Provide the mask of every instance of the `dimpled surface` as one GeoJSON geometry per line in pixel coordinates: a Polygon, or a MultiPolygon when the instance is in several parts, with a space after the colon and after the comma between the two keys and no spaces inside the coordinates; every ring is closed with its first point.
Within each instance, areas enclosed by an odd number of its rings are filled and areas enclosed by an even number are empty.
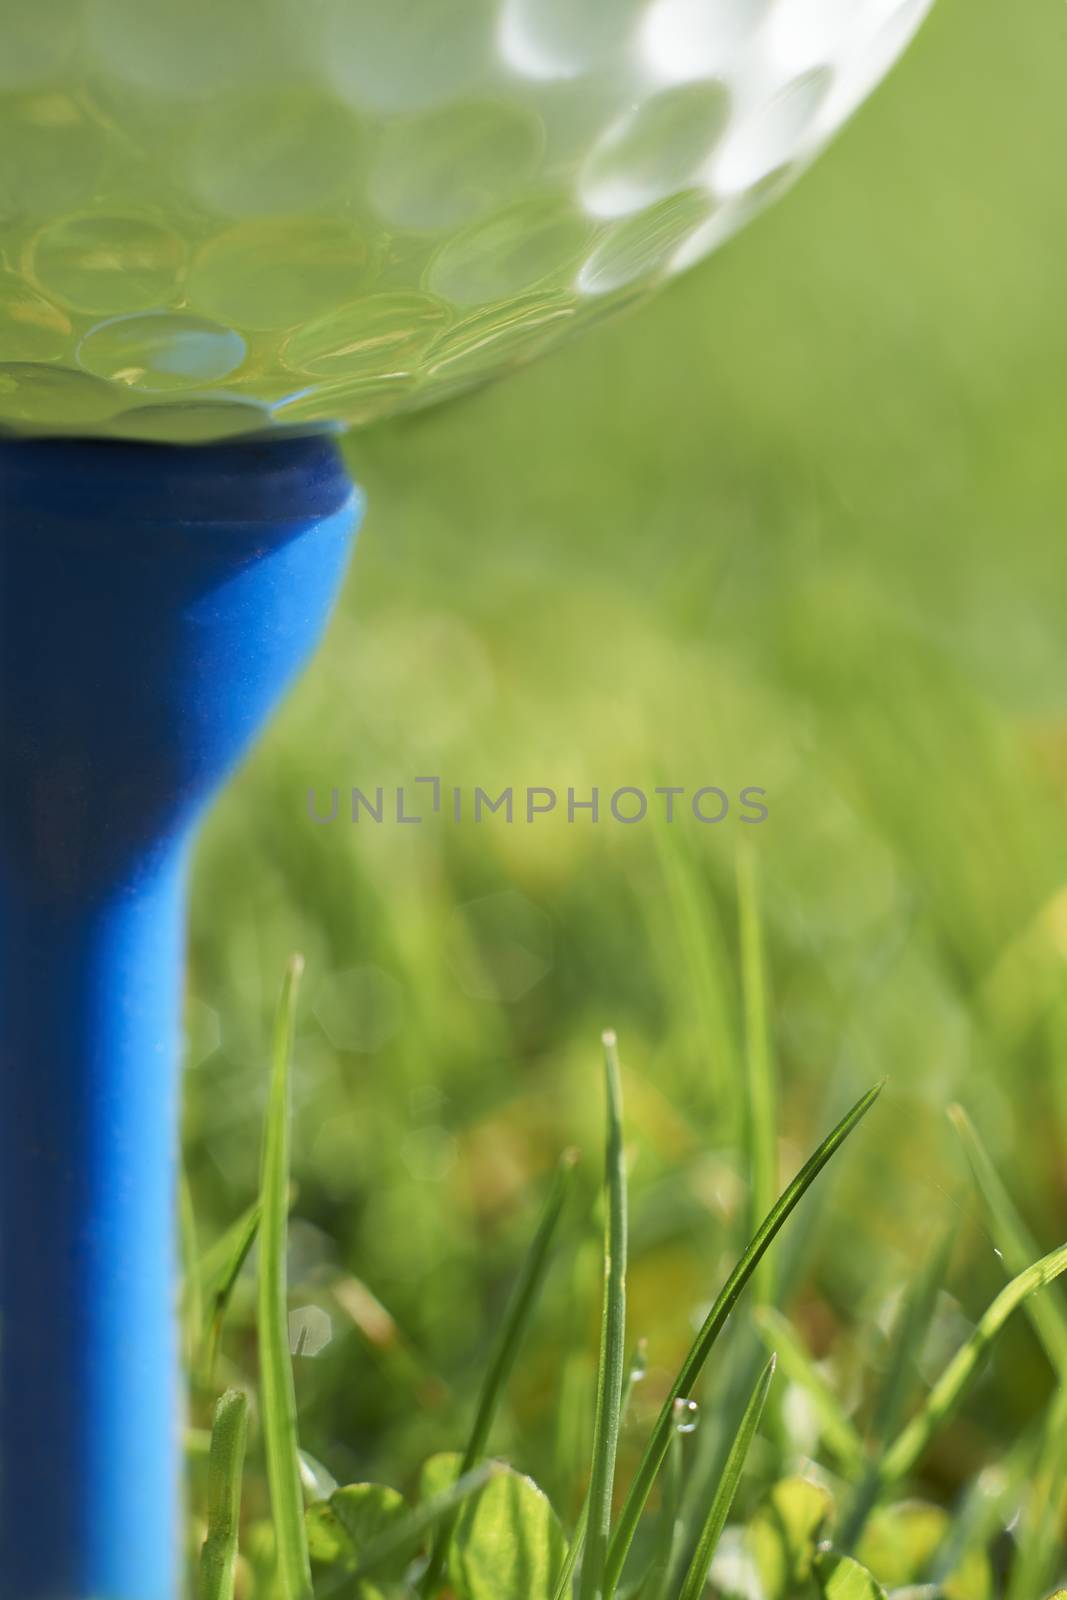
{"type": "Polygon", "coordinates": [[[364,423],[456,393],[532,356],[649,291],[720,244],[807,164],[896,59],[926,13],[931,0],[182,0],[10,0],[0,24],[0,430],[198,442],[272,430],[364,423]]]}

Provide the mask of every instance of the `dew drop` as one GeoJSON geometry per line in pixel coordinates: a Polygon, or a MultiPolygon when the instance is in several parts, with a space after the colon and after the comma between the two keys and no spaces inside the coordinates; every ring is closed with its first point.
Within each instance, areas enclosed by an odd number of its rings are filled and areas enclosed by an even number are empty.
{"type": "Polygon", "coordinates": [[[699,1421],[699,1409],[697,1401],[687,1398],[679,1397],[673,1403],[673,1419],[676,1432],[683,1435],[687,1435],[696,1431],[699,1421]]]}

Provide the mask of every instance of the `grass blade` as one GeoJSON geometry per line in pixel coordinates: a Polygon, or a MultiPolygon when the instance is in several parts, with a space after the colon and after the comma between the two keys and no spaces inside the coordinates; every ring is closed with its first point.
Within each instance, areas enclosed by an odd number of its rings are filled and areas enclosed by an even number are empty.
{"type": "Polygon", "coordinates": [[[974,1552],[986,1554],[1016,1518],[1028,1484],[1032,1482],[1036,1456],[1033,1432],[1022,1435],[1001,1457],[992,1471],[980,1472],[965,1491],[955,1508],[944,1542],[929,1563],[928,1573],[931,1584],[948,1580],[974,1552]]]}
{"type": "Polygon", "coordinates": [[[241,1486],[247,1431],[247,1396],[239,1390],[229,1389],[218,1399],[214,1411],[208,1471],[207,1533],[201,1555],[198,1577],[198,1600],[233,1600],[239,1529],[241,1486]]]}
{"type": "Polygon", "coordinates": [[[837,1544],[844,1553],[852,1554],[881,1493],[880,1454],[899,1428],[914,1370],[918,1367],[920,1353],[934,1317],[940,1288],[946,1280],[956,1237],[956,1224],[954,1220],[929,1256],[915,1284],[909,1289],[891,1331],[889,1366],[876,1398],[865,1465],[837,1536],[837,1544]]]}
{"type": "Polygon", "coordinates": [[[680,966],[686,1000],[693,1006],[704,1049],[704,1077],[712,1083],[716,1097],[726,1102],[737,1079],[737,1027],[735,999],[726,975],[732,973],[721,926],[710,890],[701,883],[699,874],[682,841],[681,830],[668,826],[654,828],[652,836],[665,886],[669,928],[678,958],[671,966],[680,966]]]}
{"type": "Polygon", "coordinates": [[[901,1426],[915,1372],[920,1369],[921,1353],[935,1316],[940,1292],[948,1278],[958,1230],[958,1221],[954,1218],[945,1229],[923,1266],[916,1281],[906,1292],[899,1316],[894,1321],[890,1335],[890,1358],[888,1368],[876,1398],[870,1429],[871,1438],[878,1452],[889,1443],[901,1426]]]}
{"type": "Polygon", "coordinates": [[[230,1293],[255,1239],[261,1215],[261,1203],[258,1197],[204,1252],[199,1265],[205,1299],[216,1306],[219,1298],[230,1293]]]}
{"type": "Polygon", "coordinates": [[[831,1386],[823,1376],[789,1321],[773,1307],[758,1307],[754,1315],[757,1329],[769,1350],[776,1351],[786,1378],[804,1390],[812,1402],[823,1440],[846,1470],[857,1471],[864,1461],[865,1451],[860,1433],[845,1412],[831,1386]]]}
{"type": "Polygon", "coordinates": [[[179,1234],[182,1281],[180,1312],[185,1364],[188,1369],[193,1366],[202,1328],[202,1285],[195,1213],[185,1163],[181,1163],[179,1174],[179,1234]]]}
{"type": "Polygon", "coordinates": [[[671,1436],[662,1476],[662,1489],[654,1547],[649,1567],[639,1591],[642,1600],[666,1600],[672,1562],[678,1558],[679,1542],[683,1531],[679,1520],[683,1475],[683,1441],[677,1427],[671,1436]]]}
{"type": "Polygon", "coordinates": [[[706,1588],[709,1569],[736,1493],[746,1459],[763,1411],[775,1370],[776,1358],[773,1352],[755,1386],[732,1444],[706,1519],[703,1525],[695,1554],[680,1591],[679,1600],[701,1600],[706,1588]]]}
{"type": "MultiPolygon", "coordinates": [[[[471,1431],[459,1469],[460,1479],[469,1472],[484,1453],[492,1422],[500,1399],[516,1360],[545,1279],[555,1235],[570,1188],[577,1152],[567,1151],[560,1160],[540,1222],[514,1289],[482,1387],[471,1431]]],[[[441,1524],[432,1555],[421,1585],[424,1595],[433,1595],[439,1586],[446,1566],[449,1545],[455,1524],[454,1516],[441,1524]]]]}
{"type": "Polygon", "coordinates": [[[1016,1276],[996,1297],[961,1348],[934,1385],[918,1413],[906,1426],[883,1458],[881,1474],[883,1484],[891,1483],[907,1475],[921,1456],[937,1429],[953,1412],[979,1362],[1014,1311],[1031,1295],[1052,1282],[1067,1269],[1067,1248],[1066,1244],[1048,1254],[1016,1276]]]}
{"type": "Polygon", "coordinates": [[[290,1082],[297,993],[303,966],[302,957],[290,958],[279,1003],[274,1032],[272,1070],[262,1159],[260,1245],[258,1289],[258,1332],[261,1378],[261,1411],[280,1589],[284,1600],[307,1600],[311,1592],[311,1574],[304,1518],[298,1447],[294,1381],[289,1347],[286,1282],[288,1215],[290,1116],[290,1082]]]}
{"type": "MultiPolygon", "coordinates": [[[[589,1512],[589,1498],[587,1494],[584,1500],[566,1556],[555,1588],[553,1600],[566,1600],[578,1562],[584,1548],[589,1512]]],[[[646,1341],[641,1339],[632,1357],[624,1386],[621,1407],[621,1422],[625,1422],[634,1386],[644,1376],[646,1356],[646,1341]]]]}
{"type": "Polygon", "coordinates": [[[606,1592],[610,1595],[617,1584],[625,1559],[669,1443],[675,1399],[688,1397],[733,1308],[762,1257],[808,1188],[871,1108],[881,1091],[882,1083],[868,1091],[839,1122],[784,1191],[764,1219],[718,1295],[681,1368],[659,1414],[621,1513],[608,1555],[606,1592]]]}
{"type": "Polygon", "coordinates": [[[205,1386],[211,1388],[225,1317],[236,1283],[258,1233],[262,1206],[258,1200],[242,1215],[204,1255],[200,1264],[204,1296],[211,1313],[205,1335],[203,1366],[205,1386]]]}
{"type": "Polygon", "coordinates": [[[566,1600],[570,1594],[574,1573],[579,1559],[584,1549],[589,1513],[589,1499],[587,1495],[583,1503],[571,1542],[554,1591],[554,1600],[566,1600]]]}
{"type": "MultiPolygon", "coordinates": [[[[760,1218],[768,1213],[778,1192],[777,1171],[777,1116],[775,1079],[768,1024],[768,1004],[761,911],[755,858],[750,848],[741,848],[737,860],[737,885],[739,912],[741,959],[740,963],[744,1022],[744,1071],[746,1114],[746,1154],[749,1177],[749,1232],[754,1232],[760,1218]]],[[[755,1274],[755,1291],[761,1304],[769,1304],[774,1300],[775,1282],[774,1265],[770,1257],[763,1258],[755,1274]]]]}
{"type": "MultiPolygon", "coordinates": [[[[1008,1274],[1015,1275],[1038,1256],[1038,1247],[1015,1207],[974,1125],[962,1107],[955,1105],[949,1108],[949,1116],[962,1143],[977,1187],[983,1199],[991,1222],[996,1244],[1002,1254],[1008,1274]]],[[[1027,1303],[1027,1313],[1053,1367],[1062,1382],[1067,1381],[1067,1312],[1058,1296],[1041,1296],[1027,1303]]]]}
{"type": "Polygon", "coordinates": [[[579,1591],[580,1600],[598,1600],[612,1593],[614,1584],[605,1584],[605,1567],[610,1530],[615,1469],[621,1419],[625,1366],[625,1289],[627,1238],[627,1195],[622,1130],[622,1104],[616,1034],[608,1030],[603,1036],[607,1111],[605,1167],[606,1206],[603,1309],[589,1496],[589,1512],[579,1591]]]}
{"type": "Polygon", "coordinates": [[[1061,1567],[1063,1556],[1062,1534],[1067,1497],[1067,1389],[1061,1387],[1048,1411],[1040,1450],[1029,1483],[1026,1501],[1015,1531],[1016,1551],[1006,1600],[1031,1600],[1034,1595],[1043,1593],[1061,1567]]]}

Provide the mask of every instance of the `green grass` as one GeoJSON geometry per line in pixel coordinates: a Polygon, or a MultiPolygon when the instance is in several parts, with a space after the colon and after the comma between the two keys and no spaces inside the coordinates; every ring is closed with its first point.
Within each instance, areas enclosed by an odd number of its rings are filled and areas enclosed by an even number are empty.
{"type": "Polygon", "coordinates": [[[579,1600],[599,1600],[613,1591],[607,1572],[612,1524],[613,1496],[625,1381],[626,1314],[625,1302],[628,1238],[627,1189],[622,1120],[622,1095],[617,1043],[614,1031],[603,1036],[607,1109],[604,1197],[605,1221],[603,1266],[603,1305],[585,1545],[578,1591],[579,1600]]]}
{"type": "Polygon", "coordinates": [[[749,1400],[710,1505],[692,1559],[679,1595],[679,1600],[700,1600],[706,1591],[709,1571],[737,1491],[744,1465],[763,1411],[775,1370],[776,1358],[773,1353],[761,1374],[749,1400]]]}
{"type": "Polygon", "coordinates": [[[199,1562],[197,1600],[233,1600],[240,1532],[241,1492],[247,1429],[247,1397],[239,1390],[228,1390],[219,1399],[215,1407],[211,1437],[206,1534],[199,1562]]]}
{"type": "Polygon", "coordinates": [[[311,1580],[297,1439],[296,1396],[290,1359],[286,1274],[288,1232],[291,1069],[297,994],[303,967],[302,959],[294,956],[288,966],[276,1018],[269,1102],[264,1137],[260,1199],[260,1245],[258,1269],[257,1327],[261,1382],[261,1412],[278,1580],[288,1600],[309,1600],[311,1580]]]}
{"type": "MultiPolygon", "coordinates": [[[[586,1498],[570,1532],[541,1489],[506,1462],[483,1460],[492,1424],[531,1328],[560,1225],[574,1160],[564,1156],[495,1342],[463,1454],[436,1454],[423,1466],[414,1506],[395,1488],[361,1481],[341,1487],[302,1451],[298,1443],[293,1367],[286,1304],[290,1072],[300,961],[293,958],[279,1000],[259,1199],[257,1338],[262,1375],[259,1416],[270,1501],[268,1520],[249,1531],[241,1594],[283,1600],[368,1600],[382,1593],[406,1600],[612,1600],[631,1593],[652,1600],[699,1600],[707,1591],[759,1600],[876,1600],[900,1579],[951,1600],[979,1600],[992,1594],[991,1529],[985,1521],[962,1540],[944,1509],[901,1497],[1013,1314],[1067,1271],[1067,1244],[1022,1270],[998,1293],[888,1447],[870,1451],[826,1379],[812,1368],[791,1325],[757,1293],[753,1307],[763,1337],[778,1335],[799,1388],[813,1398],[821,1434],[843,1468],[835,1477],[810,1459],[803,1475],[788,1475],[785,1455],[774,1461],[747,1519],[726,1530],[770,1390],[777,1353],[763,1367],[734,1430],[704,1514],[690,1526],[685,1515],[685,1436],[693,1431],[699,1407],[691,1395],[743,1294],[788,1218],[873,1107],[882,1086],[868,1091],[832,1130],[771,1207],[723,1285],[666,1395],[624,1495],[614,1496],[621,1430],[638,1370],[625,1364],[628,1216],[620,1066],[614,1033],[605,1033],[606,1153],[599,1205],[604,1215],[600,1351],[586,1498]],[[715,1559],[727,1530],[742,1564],[719,1571],[715,1559]],[[832,1486],[849,1511],[838,1528],[832,1486]],[[659,1482],[660,1508],[649,1513],[651,1492],[659,1482]]],[[[242,1526],[242,1477],[247,1433],[247,1396],[230,1388],[215,1403],[207,1467],[205,1535],[197,1561],[202,1600],[234,1600],[242,1526]]],[[[1062,1555],[1057,1531],[1067,1486],[1061,1406],[1055,1405],[1038,1428],[1035,1466],[1008,1575],[1010,1600],[1051,1579],[1062,1555]]],[[[875,1392],[872,1415],[888,1414],[875,1392]]],[[[1001,1213],[1011,1201],[996,1190],[1001,1213]]]]}
{"type": "MultiPolygon", "coordinates": [[[[210,824],[193,897],[185,1156],[202,1260],[194,1426],[203,1434],[219,1391],[259,1389],[253,1219],[277,977],[294,944],[308,956],[295,1028],[287,1307],[328,1317],[329,1342],[292,1360],[302,1449],[337,1482],[394,1484],[414,1507],[421,1463],[466,1442],[518,1272],[561,1149],[584,1150],[554,1254],[486,1447],[542,1486],[570,1535],[587,1493],[597,1386],[599,1220],[592,1192],[603,1105],[589,1051],[609,1019],[624,1040],[630,1216],[626,1319],[650,1354],[618,1438],[615,1519],[699,1323],[777,1188],[870,1083],[889,1078],[877,1112],[807,1196],[750,1292],[774,1315],[757,1327],[740,1305],[699,1382],[700,1428],[682,1443],[680,1583],[777,1324],[791,1329],[716,1563],[744,1563],[735,1532],[758,1517],[775,1485],[813,1474],[836,1504],[835,1540],[862,1563],[887,1499],[876,1469],[1007,1281],[1067,1238],[1066,723],[1066,326],[1058,313],[1067,236],[1054,155],[1067,135],[1067,28],[1054,0],[1007,12],[994,0],[942,0],[911,55],[797,189],[722,253],[633,318],[480,396],[349,442],[370,508],[347,594],[323,655],[210,824]],[[399,783],[437,771],[448,785],[765,785],[771,816],[762,828],[542,823],[314,828],[304,817],[308,786],[399,783]],[[759,912],[742,935],[736,857],[750,847],[759,912]],[[961,1142],[945,1110],[963,1104],[999,1183],[961,1142]],[[201,1327],[224,1316],[214,1367],[201,1327]]],[[[900,1491],[950,1515],[919,1582],[940,1582],[973,1544],[995,1554],[997,1600],[1020,1570],[1040,1600],[1060,1581],[1054,1419],[1062,1414],[1063,1283],[1050,1284],[1013,1315],[900,1491]]],[[[252,1403],[238,1583],[272,1560],[262,1419],[252,1403]]],[[[653,1486],[631,1561],[658,1551],[660,1488],[653,1486]]],[[[193,1544],[207,1505],[201,1461],[192,1470],[193,1544]]]]}

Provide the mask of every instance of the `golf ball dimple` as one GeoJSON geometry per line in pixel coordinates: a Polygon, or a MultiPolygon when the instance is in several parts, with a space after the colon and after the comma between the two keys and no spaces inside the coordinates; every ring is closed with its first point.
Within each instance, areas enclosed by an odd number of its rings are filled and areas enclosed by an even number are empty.
{"type": "Polygon", "coordinates": [[[56,0],[7,8],[0,22],[0,432],[96,434],[191,444],[279,429],[361,424],[449,396],[526,360],[637,299],[716,248],[794,179],[892,65],[923,20],[932,0],[388,0],[185,0],[56,0]]]}

